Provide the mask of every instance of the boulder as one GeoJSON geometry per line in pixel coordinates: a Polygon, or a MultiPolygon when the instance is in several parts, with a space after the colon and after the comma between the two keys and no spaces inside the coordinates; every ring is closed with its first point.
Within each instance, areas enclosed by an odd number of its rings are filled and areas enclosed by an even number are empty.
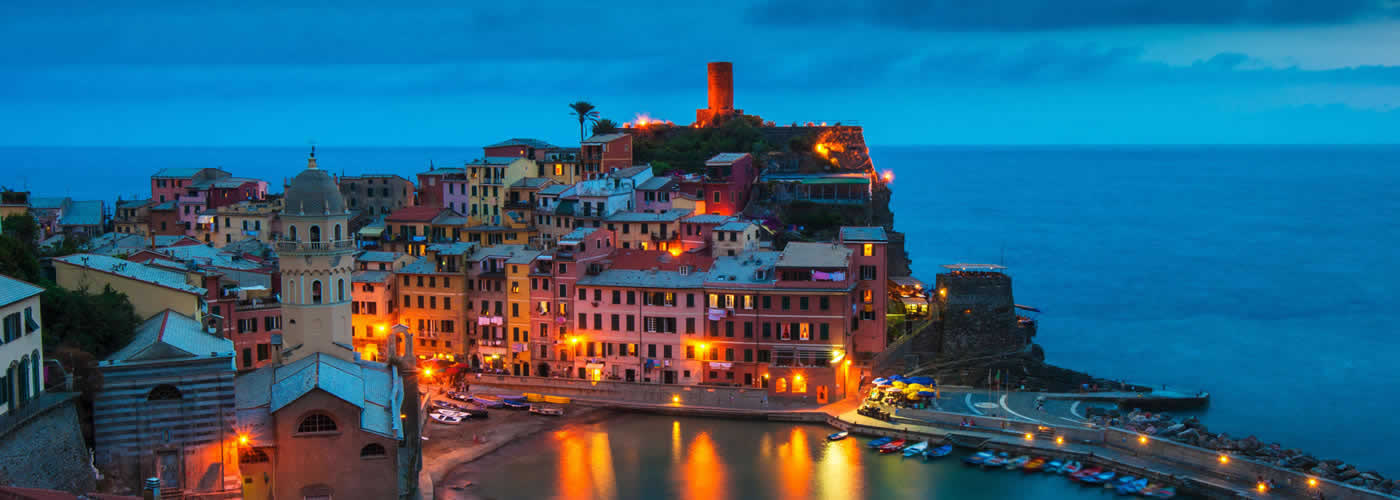
{"type": "Polygon", "coordinates": [[[1360,477],[1361,473],[1354,468],[1349,468],[1339,472],[1338,476],[1340,480],[1345,481],[1349,481],[1360,477]]]}
{"type": "Polygon", "coordinates": [[[1356,477],[1343,481],[1352,486],[1365,487],[1365,482],[1363,478],[1357,477],[1356,477]]]}
{"type": "Polygon", "coordinates": [[[1378,482],[1383,480],[1385,478],[1377,472],[1373,471],[1366,471],[1359,475],[1369,481],[1374,481],[1378,482]]]}
{"type": "Polygon", "coordinates": [[[1259,441],[1255,436],[1251,435],[1237,443],[1240,449],[1247,452],[1252,452],[1262,447],[1259,441]]]}

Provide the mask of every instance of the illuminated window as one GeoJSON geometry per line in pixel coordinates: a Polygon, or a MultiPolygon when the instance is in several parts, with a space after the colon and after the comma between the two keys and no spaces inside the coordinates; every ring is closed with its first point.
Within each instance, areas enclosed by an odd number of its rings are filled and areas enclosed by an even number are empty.
{"type": "Polygon", "coordinates": [[[727,294],[725,297],[725,308],[730,309],[735,308],[735,295],[727,294]]]}
{"type": "Polygon", "coordinates": [[[873,290],[867,289],[862,291],[863,298],[863,302],[868,303],[873,303],[873,290]]]}
{"type": "Polygon", "coordinates": [[[800,323],[799,330],[799,340],[804,340],[802,341],[810,340],[810,323],[800,323]]]}
{"type": "Polygon", "coordinates": [[[556,164],[555,167],[555,175],[558,176],[562,176],[564,171],[563,166],[562,164],[556,164]]]}
{"type": "Polygon", "coordinates": [[[795,376],[792,385],[792,393],[807,393],[807,385],[806,381],[803,377],[799,376],[795,376]]]}
{"type": "Polygon", "coordinates": [[[743,295],[743,305],[744,309],[753,309],[754,305],[753,296],[749,295],[743,295]]]}
{"type": "Polygon", "coordinates": [[[781,393],[786,392],[787,386],[787,382],[785,378],[779,378],[776,383],[775,388],[775,392],[781,393]]]}
{"type": "Polygon", "coordinates": [[[709,308],[719,308],[719,294],[713,294],[709,294],[709,308]]]}
{"type": "Polygon", "coordinates": [[[515,281],[512,281],[511,286],[511,293],[518,293],[520,289],[519,282],[515,281]]]}
{"type": "Polygon", "coordinates": [[[869,243],[865,243],[863,246],[863,256],[869,257],[873,255],[873,244],[869,243]]]}

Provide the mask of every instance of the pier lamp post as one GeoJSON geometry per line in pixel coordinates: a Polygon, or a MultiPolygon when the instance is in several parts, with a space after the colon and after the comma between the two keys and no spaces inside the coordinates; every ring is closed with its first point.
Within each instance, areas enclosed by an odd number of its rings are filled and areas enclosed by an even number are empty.
{"type": "Polygon", "coordinates": [[[1063,436],[1057,436],[1055,440],[1055,441],[1057,445],[1061,445],[1065,442],[1063,436]]]}
{"type": "Polygon", "coordinates": [[[1029,441],[1032,440],[1033,440],[1033,434],[1031,433],[1025,433],[1024,436],[1025,439],[1029,441]]]}
{"type": "Polygon", "coordinates": [[[1147,436],[1139,436],[1138,440],[1140,444],[1146,445],[1148,443],[1148,439],[1147,436]]]}
{"type": "Polygon", "coordinates": [[[1218,457],[1219,462],[1223,465],[1224,464],[1228,464],[1229,462],[1229,457],[1223,454],[1218,457]]]}
{"type": "Polygon", "coordinates": [[[1316,478],[1308,478],[1307,483],[1307,485],[1311,488],[1315,488],[1318,486],[1318,482],[1316,478]]]}

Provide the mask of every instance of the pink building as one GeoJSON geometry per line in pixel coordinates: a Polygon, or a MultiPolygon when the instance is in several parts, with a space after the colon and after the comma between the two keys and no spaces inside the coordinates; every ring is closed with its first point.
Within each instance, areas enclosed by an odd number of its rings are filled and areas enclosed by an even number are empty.
{"type": "Polygon", "coordinates": [[[680,186],[676,178],[669,176],[660,176],[649,179],[636,186],[634,193],[634,203],[635,211],[651,213],[660,213],[672,209],[672,196],[677,193],[680,186]]]}
{"type": "Polygon", "coordinates": [[[614,169],[623,169],[632,167],[632,136],[625,133],[595,135],[581,142],[581,163],[583,167],[583,174],[586,179],[600,179],[605,177],[614,169]]]}
{"type": "Polygon", "coordinates": [[[858,300],[853,309],[854,336],[852,352],[867,360],[885,349],[887,342],[886,320],[888,267],[887,263],[888,239],[882,226],[868,227],[842,227],[839,235],[840,243],[851,250],[852,258],[851,270],[855,279],[853,296],[858,300]]]}
{"type": "Polygon", "coordinates": [[[558,147],[547,142],[531,138],[513,138],[483,147],[484,157],[515,157],[526,158],[538,161],[544,161],[547,152],[558,147]]]}
{"type": "Polygon", "coordinates": [[[690,216],[680,221],[679,238],[684,251],[703,249],[710,246],[712,231],[718,226],[733,220],[731,216],[708,214],[690,216]]]}
{"type": "MultiPolygon", "coordinates": [[[[214,168],[167,168],[159,171],[151,177],[152,202],[163,210],[167,209],[165,203],[172,202],[176,222],[186,234],[193,235],[200,221],[201,213],[245,201],[266,199],[267,182],[255,179],[234,177],[228,172],[214,168]]],[[[171,234],[176,229],[168,227],[160,234],[171,234]]],[[[212,222],[212,214],[205,214],[206,225],[212,222]]]]}

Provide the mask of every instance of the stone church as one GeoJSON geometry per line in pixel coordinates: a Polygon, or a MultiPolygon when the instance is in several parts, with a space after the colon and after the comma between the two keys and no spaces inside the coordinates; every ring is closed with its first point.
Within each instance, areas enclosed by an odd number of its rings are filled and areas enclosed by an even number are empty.
{"type": "Polygon", "coordinates": [[[239,465],[244,499],[408,498],[415,494],[421,460],[416,370],[411,356],[395,357],[384,363],[361,360],[352,348],[351,294],[355,247],[348,230],[349,211],[334,177],[317,167],[313,149],[306,168],[286,186],[282,233],[273,244],[279,256],[284,324],[281,346],[274,363],[238,378],[235,386],[240,451],[239,465]]]}

